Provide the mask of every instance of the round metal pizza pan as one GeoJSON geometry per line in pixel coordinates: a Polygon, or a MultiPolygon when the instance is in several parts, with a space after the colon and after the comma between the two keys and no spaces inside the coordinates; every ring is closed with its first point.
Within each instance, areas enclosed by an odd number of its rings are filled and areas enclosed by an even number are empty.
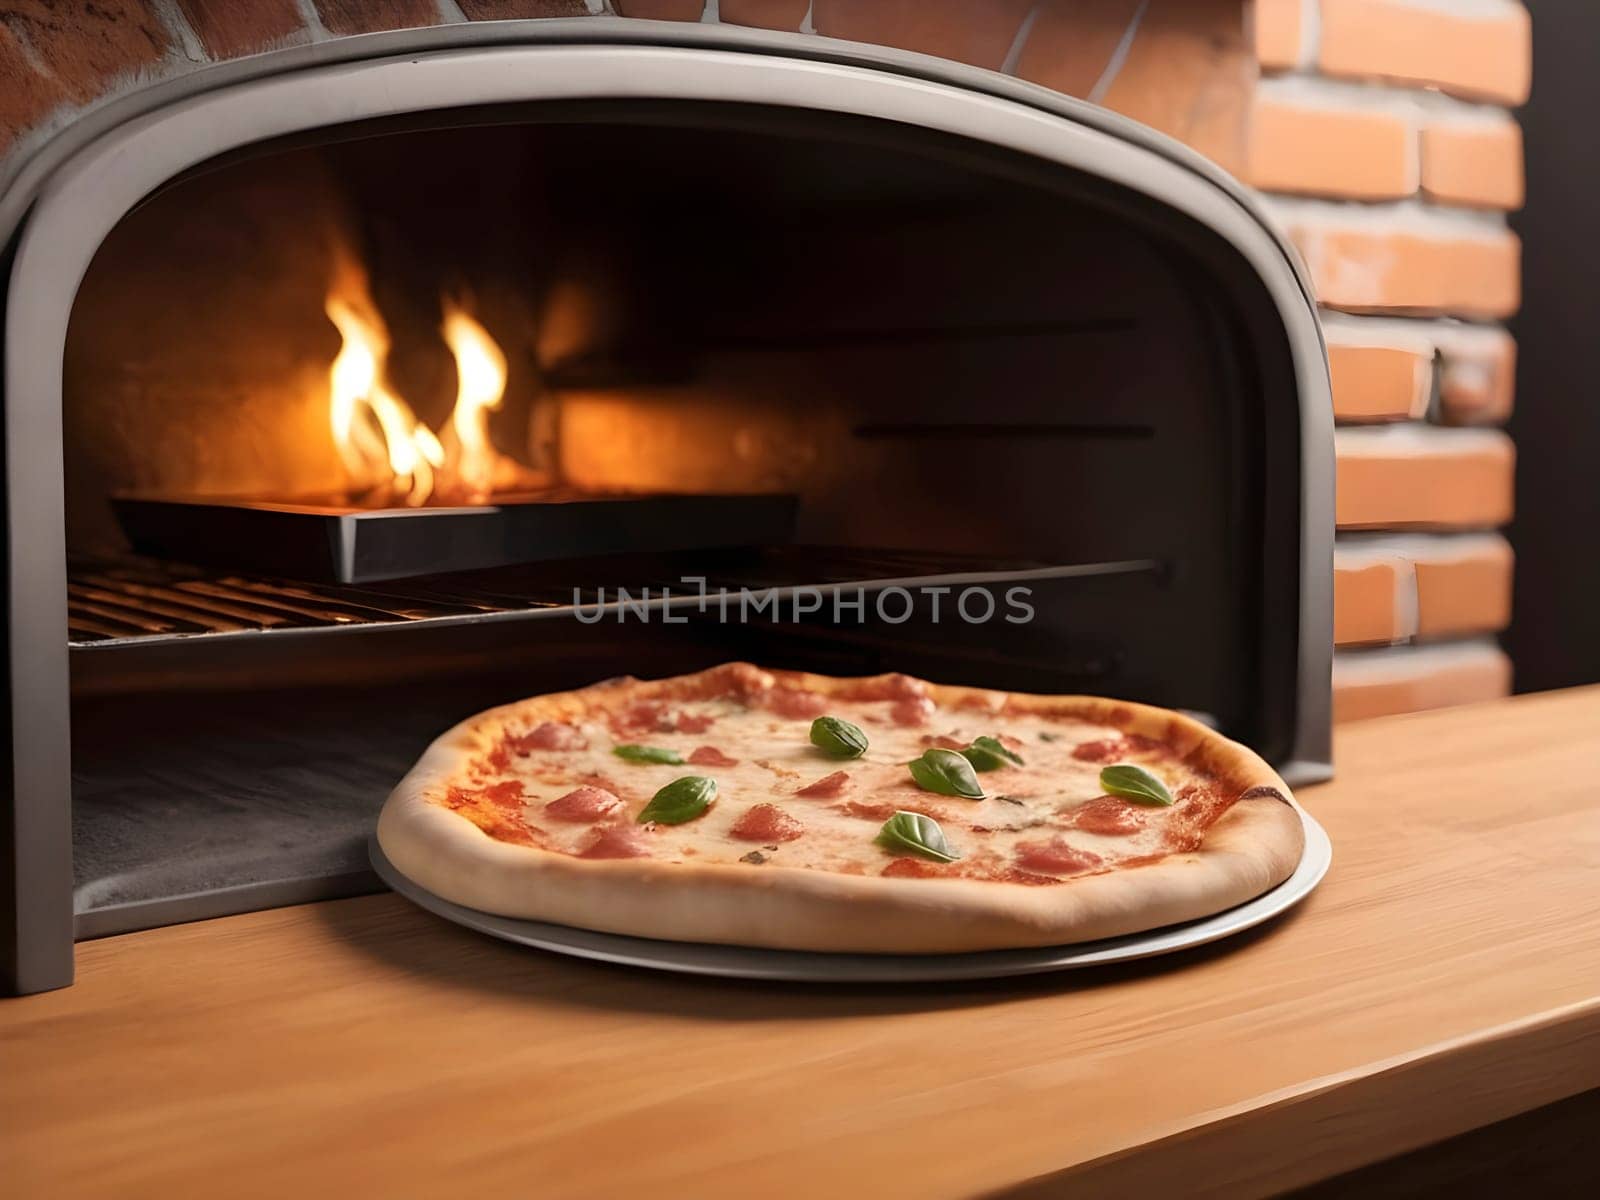
{"type": "Polygon", "coordinates": [[[379,876],[395,891],[428,911],[467,928],[524,946],[587,959],[685,974],[793,982],[830,983],[889,983],[966,980],[1023,975],[1125,962],[1184,950],[1243,932],[1279,915],[1305,898],[1320,883],[1331,862],[1331,842],[1319,823],[1299,809],[1305,830],[1305,846],[1299,866],[1285,882],[1251,901],[1203,919],[1117,938],[1060,946],[942,955],[883,955],[815,953],[645,939],[495,915],[450,903],[407,879],[386,859],[374,836],[369,843],[370,860],[379,876]]]}

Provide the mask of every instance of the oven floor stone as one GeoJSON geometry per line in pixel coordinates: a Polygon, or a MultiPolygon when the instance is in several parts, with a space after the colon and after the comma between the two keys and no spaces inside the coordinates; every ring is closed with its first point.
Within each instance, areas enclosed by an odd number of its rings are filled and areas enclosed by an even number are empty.
{"type": "Polygon", "coordinates": [[[367,864],[365,844],[387,793],[435,735],[473,707],[431,704],[398,710],[366,696],[272,704],[253,698],[187,702],[96,703],[93,713],[77,713],[73,788],[75,903],[80,938],[283,904],[382,890],[367,864]]]}

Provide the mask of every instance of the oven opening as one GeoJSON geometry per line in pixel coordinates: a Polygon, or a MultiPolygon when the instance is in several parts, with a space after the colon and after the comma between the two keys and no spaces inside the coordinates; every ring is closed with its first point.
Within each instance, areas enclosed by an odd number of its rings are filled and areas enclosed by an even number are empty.
{"type": "Polygon", "coordinates": [[[1260,488],[1252,475],[1265,422],[1230,283],[1197,236],[1102,181],[888,123],[717,105],[595,103],[464,114],[454,127],[363,126],[212,162],[145,200],[106,239],[79,292],[67,341],[64,391],[77,920],[80,937],[372,888],[363,843],[382,798],[435,734],[482,707],[621,674],[671,674],[734,658],[842,674],[900,670],[958,684],[1117,695],[1193,710],[1256,742],[1287,738],[1254,680],[1263,620],[1260,488]]]}

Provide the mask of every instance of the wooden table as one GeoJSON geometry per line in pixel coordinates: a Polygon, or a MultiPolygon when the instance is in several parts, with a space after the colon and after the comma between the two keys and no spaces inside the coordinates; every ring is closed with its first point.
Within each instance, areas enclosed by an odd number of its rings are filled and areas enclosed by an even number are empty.
{"type": "Polygon", "coordinates": [[[1352,726],[1339,734],[1337,782],[1302,794],[1334,838],[1335,864],[1322,889],[1294,915],[1237,941],[1134,967],[992,984],[903,988],[788,987],[674,978],[526,952],[460,931],[389,896],[274,911],[96,941],[79,947],[76,987],[0,1004],[0,1172],[15,1196],[366,1196],[959,1196],[990,1192],[1244,1196],[1304,1184],[1600,1086],[1600,688],[1352,726]]]}

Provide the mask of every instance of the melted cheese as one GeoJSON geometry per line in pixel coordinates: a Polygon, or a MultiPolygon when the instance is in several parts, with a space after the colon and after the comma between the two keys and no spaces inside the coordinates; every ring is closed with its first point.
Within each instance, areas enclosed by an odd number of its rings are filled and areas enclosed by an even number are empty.
{"type": "MultiPolygon", "coordinates": [[[[515,780],[521,787],[521,807],[499,802],[498,814],[519,817],[536,846],[576,855],[596,836],[593,824],[556,821],[544,808],[581,785],[604,787],[621,798],[626,810],[598,823],[634,826],[650,858],[678,862],[773,864],[855,874],[880,872],[905,852],[885,850],[873,840],[894,810],[923,813],[938,821],[958,862],[947,867],[922,859],[930,873],[1045,881],[1193,848],[1199,831],[1217,812],[1216,784],[1160,743],[1126,742],[1115,726],[1018,714],[994,715],[971,709],[933,710],[920,725],[900,724],[896,700],[825,700],[825,712],[860,725],[870,741],[866,755],[854,760],[833,759],[809,743],[810,716],[790,717],[734,699],[665,702],[661,722],[672,730],[616,729],[608,716],[572,722],[583,748],[523,750],[499,756],[504,767],[476,764],[469,789],[515,780]],[[988,798],[974,801],[930,793],[917,787],[906,767],[938,736],[966,744],[980,735],[1005,736],[1026,764],[978,773],[988,798]],[[1107,761],[1136,761],[1159,776],[1180,801],[1171,808],[1107,801],[1097,779],[1103,762],[1073,754],[1089,743],[1107,761]],[[638,826],[637,815],[661,787],[686,775],[708,776],[718,782],[717,800],[703,815],[682,825],[638,826]],[[756,804],[773,804],[804,827],[802,835],[782,842],[751,842],[730,833],[740,818],[756,804]],[[1111,834],[1075,827],[1088,803],[1138,823],[1131,834],[1111,834]],[[631,762],[612,753],[620,743],[676,750],[686,761],[681,765],[631,762]],[[805,797],[796,792],[840,770],[850,778],[836,797],[805,797]],[[1041,865],[1040,846],[1096,856],[1081,867],[1041,865]],[[687,760],[697,748],[712,747],[737,765],[694,765],[687,760]],[[678,732],[678,726],[710,717],[704,732],[678,732]]],[[[531,731],[511,727],[512,740],[531,731]]]]}

